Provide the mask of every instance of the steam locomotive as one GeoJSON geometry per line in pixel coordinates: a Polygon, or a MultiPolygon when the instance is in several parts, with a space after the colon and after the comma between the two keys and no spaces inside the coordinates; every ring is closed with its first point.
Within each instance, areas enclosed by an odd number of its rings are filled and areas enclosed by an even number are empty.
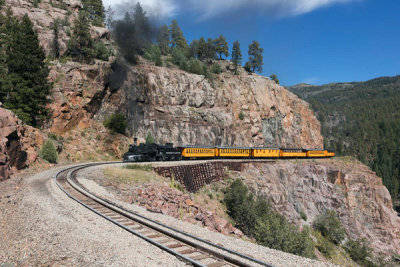
{"type": "Polygon", "coordinates": [[[135,144],[131,144],[127,153],[124,154],[123,159],[124,162],[164,161],[173,160],[173,161],[185,159],[204,159],[227,158],[249,158],[253,159],[272,158],[327,158],[335,156],[334,152],[330,150],[320,149],[284,148],[256,147],[240,147],[220,146],[216,147],[208,146],[191,146],[173,147],[173,143],[166,143],[165,145],[153,144],[143,144],[137,145],[137,140],[135,137],[135,144]]]}

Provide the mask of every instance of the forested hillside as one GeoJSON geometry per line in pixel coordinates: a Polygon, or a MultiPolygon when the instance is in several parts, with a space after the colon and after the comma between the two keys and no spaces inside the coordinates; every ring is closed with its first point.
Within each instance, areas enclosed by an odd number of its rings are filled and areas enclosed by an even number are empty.
{"type": "Polygon", "coordinates": [[[368,165],[382,177],[384,183],[389,190],[396,206],[399,211],[400,154],[400,76],[394,77],[383,77],[364,82],[342,83],[335,83],[319,86],[315,86],[303,84],[290,87],[289,89],[311,104],[312,108],[316,113],[321,123],[326,147],[334,149],[340,155],[351,155],[368,165]]]}

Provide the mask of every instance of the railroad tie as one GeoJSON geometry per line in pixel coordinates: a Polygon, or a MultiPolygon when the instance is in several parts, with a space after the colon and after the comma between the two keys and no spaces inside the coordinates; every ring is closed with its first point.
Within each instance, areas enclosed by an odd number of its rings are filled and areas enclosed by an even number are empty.
{"type": "Polygon", "coordinates": [[[207,267],[219,267],[225,265],[226,265],[226,263],[222,261],[218,261],[214,263],[212,263],[207,265],[207,267]]]}
{"type": "Polygon", "coordinates": [[[173,241],[170,239],[163,239],[165,240],[156,241],[161,244],[167,243],[173,241]]]}
{"type": "Polygon", "coordinates": [[[184,249],[186,250],[178,251],[180,254],[191,254],[197,252],[197,250],[195,249],[184,249]]]}
{"type": "Polygon", "coordinates": [[[200,254],[202,255],[199,255],[191,257],[190,258],[196,261],[199,261],[205,259],[210,258],[210,256],[205,254],[200,254]]]}
{"type": "Polygon", "coordinates": [[[151,238],[152,238],[152,239],[164,236],[160,234],[153,234],[146,237],[151,238]]]}
{"type": "Polygon", "coordinates": [[[174,243],[176,244],[167,245],[167,247],[172,249],[175,248],[181,247],[185,245],[178,243],[174,243]]]}

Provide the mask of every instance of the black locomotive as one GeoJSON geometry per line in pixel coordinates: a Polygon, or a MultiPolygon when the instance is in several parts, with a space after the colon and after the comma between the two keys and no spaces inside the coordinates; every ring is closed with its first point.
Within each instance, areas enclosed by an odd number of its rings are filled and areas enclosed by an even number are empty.
{"type": "Polygon", "coordinates": [[[133,162],[152,161],[156,161],[181,160],[181,153],[178,149],[174,148],[172,143],[166,143],[165,145],[153,144],[145,144],[141,143],[138,147],[136,137],[135,140],[135,144],[129,145],[129,149],[127,153],[124,154],[123,159],[124,162],[133,162]]]}

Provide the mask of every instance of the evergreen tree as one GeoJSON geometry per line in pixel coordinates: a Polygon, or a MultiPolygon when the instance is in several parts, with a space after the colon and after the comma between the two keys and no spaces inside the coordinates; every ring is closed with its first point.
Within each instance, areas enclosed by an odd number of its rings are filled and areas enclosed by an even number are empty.
{"type": "Polygon", "coordinates": [[[206,58],[207,53],[207,44],[204,38],[205,37],[201,37],[198,42],[197,57],[197,58],[201,60],[206,58]]]}
{"type": "Polygon", "coordinates": [[[167,25],[164,25],[160,27],[159,32],[157,38],[157,43],[160,49],[162,55],[166,55],[169,53],[170,49],[169,45],[170,41],[169,30],[167,25]]]}
{"type": "Polygon", "coordinates": [[[219,59],[222,59],[222,54],[226,56],[224,57],[229,57],[228,44],[226,41],[225,37],[222,35],[220,35],[215,41],[216,51],[219,55],[219,59]]]}
{"type": "Polygon", "coordinates": [[[105,12],[105,22],[106,26],[110,31],[113,27],[113,24],[115,11],[110,7],[112,6],[108,6],[107,10],[105,12]]]}
{"type": "Polygon", "coordinates": [[[51,85],[47,80],[49,70],[45,63],[45,54],[39,44],[38,36],[33,29],[33,25],[26,13],[20,22],[16,21],[12,16],[11,12],[8,12],[4,25],[7,31],[6,44],[2,47],[5,51],[5,60],[7,71],[1,85],[0,92],[0,101],[4,103],[5,108],[12,110],[22,120],[30,125],[37,126],[46,118],[47,114],[46,104],[48,103],[47,97],[51,89],[51,85]]]}
{"type": "Polygon", "coordinates": [[[198,58],[199,41],[199,40],[194,39],[191,43],[189,49],[189,57],[198,58]]]}
{"type": "Polygon", "coordinates": [[[94,60],[95,52],[93,47],[94,45],[93,40],[90,34],[89,27],[89,22],[86,15],[84,11],[81,11],[76,19],[72,30],[73,32],[71,37],[68,43],[68,47],[67,54],[71,56],[75,60],[84,63],[90,63],[94,60]]]}
{"type": "Polygon", "coordinates": [[[183,50],[186,50],[188,46],[187,43],[187,42],[176,20],[173,20],[170,27],[171,42],[172,48],[177,47],[183,50]]]}
{"type": "Polygon", "coordinates": [[[206,58],[211,59],[215,59],[216,55],[216,50],[215,41],[213,39],[209,38],[208,38],[206,46],[206,58]]]}
{"type": "Polygon", "coordinates": [[[53,35],[54,33],[53,42],[53,55],[55,59],[58,59],[60,56],[60,46],[58,41],[59,35],[59,22],[58,20],[54,20],[53,25],[53,35]]]}
{"type": "Polygon", "coordinates": [[[87,13],[87,16],[94,26],[97,26],[102,27],[104,22],[105,16],[105,11],[102,2],[102,0],[85,0],[83,1],[84,9],[87,13]]]}
{"type": "MultiPolygon", "coordinates": [[[[7,21],[13,17],[8,14],[7,15],[7,16],[0,14],[0,102],[4,100],[7,94],[5,90],[7,79],[8,70],[7,63],[7,56],[6,52],[9,44],[9,37],[11,36],[12,32],[8,32],[11,27],[10,23],[11,22],[7,21]]],[[[10,9],[6,12],[9,13],[10,9]]]]}
{"type": "Polygon", "coordinates": [[[259,47],[261,46],[259,44],[257,41],[253,41],[249,46],[248,55],[249,53],[249,66],[252,72],[258,71],[256,72],[262,72],[263,61],[263,57],[262,52],[263,54],[264,49],[259,47]]]}
{"type": "Polygon", "coordinates": [[[151,45],[152,31],[152,29],[145,11],[144,11],[139,2],[138,2],[135,8],[133,15],[133,20],[135,27],[136,42],[138,42],[139,50],[139,54],[144,54],[145,50],[151,45]]]}
{"type": "Polygon", "coordinates": [[[240,48],[240,44],[239,41],[235,41],[233,44],[232,52],[232,56],[231,59],[234,65],[235,69],[235,76],[237,73],[238,65],[240,65],[242,61],[242,56],[240,48]]]}

